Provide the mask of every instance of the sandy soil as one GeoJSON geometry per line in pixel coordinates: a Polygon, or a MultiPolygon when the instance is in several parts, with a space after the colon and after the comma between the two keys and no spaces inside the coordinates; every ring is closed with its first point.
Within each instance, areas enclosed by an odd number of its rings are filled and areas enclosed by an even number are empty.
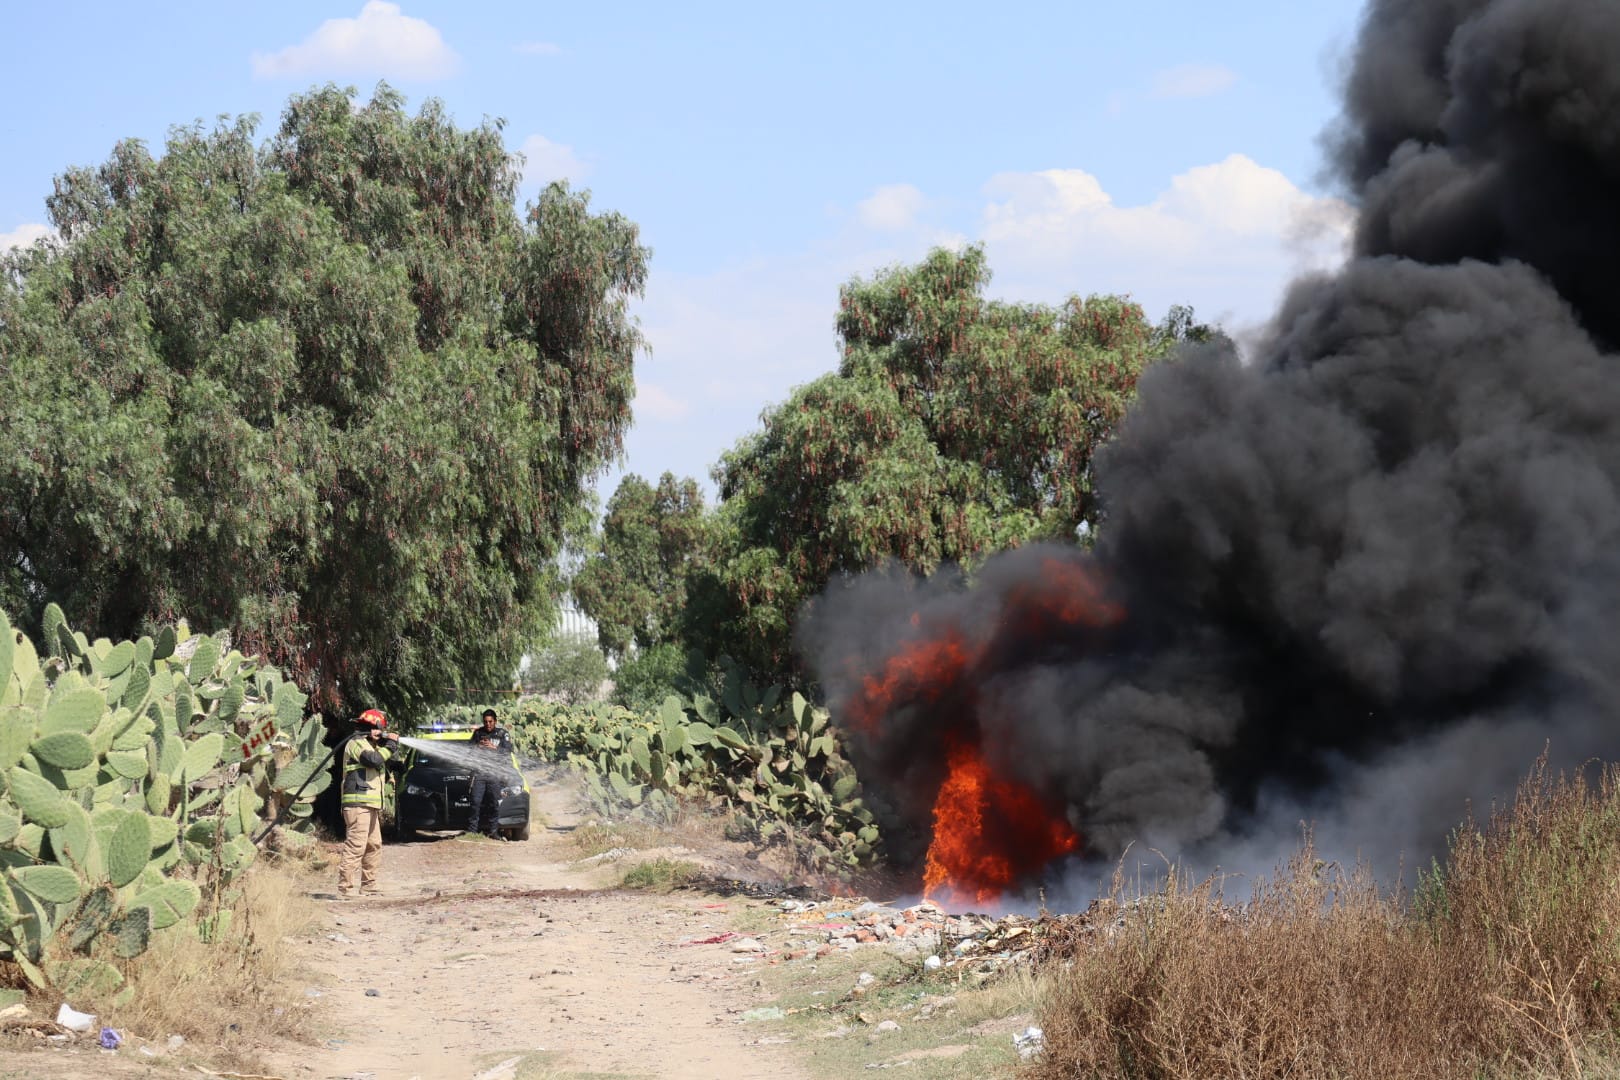
{"type": "MultiPolygon", "coordinates": [[[[794,1080],[804,1075],[781,1048],[755,1042],[757,1026],[738,1023],[737,1013],[759,1002],[753,964],[738,963],[727,944],[693,945],[683,941],[720,934],[747,901],[681,891],[667,895],[608,889],[624,869],[606,860],[583,864],[568,835],[581,819],[569,784],[556,782],[534,785],[542,820],[531,841],[507,843],[456,837],[385,846],[379,899],[321,900],[322,917],[299,947],[300,980],[332,1037],[317,1045],[271,1049],[266,1072],[284,1078],[547,1080],[554,1077],[771,1078],[794,1080]]],[[[0,1076],[97,1077],[176,1075],[160,1061],[139,1062],[87,1048],[0,1055],[0,1076]]],[[[631,861],[659,854],[641,850],[631,861]]]]}
{"type": "Polygon", "coordinates": [[[344,1031],[323,1049],[272,1060],[285,1077],[466,1078],[489,1072],[488,1080],[517,1073],[588,1073],[661,1078],[792,1078],[801,1075],[781,1054],[749,1043],[752,1036],[728,1011],[748,1006],[752,982],[725,945],[682,945],[681,941],[718,934],[739,903],[693,893],[655,894],[604,890],[623,870],[607,860],[582,865],[568,835],[580,820],[571,786],[556,781],[534,785],[537,808],[545,823],[528,843],[491,842],[461,837],[389,846],[384,850],[381,899],[329,903],[322,949],[308,957],[311,978],[344,1031]],[[510,1063],[544,1050],[542,1059],[510,1063]]]}

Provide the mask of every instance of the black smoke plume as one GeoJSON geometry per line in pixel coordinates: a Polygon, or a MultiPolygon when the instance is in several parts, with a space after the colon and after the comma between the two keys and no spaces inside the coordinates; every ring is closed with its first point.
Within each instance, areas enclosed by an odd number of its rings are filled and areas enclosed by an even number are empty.
{"type": "Polygon", "coordinates": [[[946,629],[978,636],[980,649],[948,692],[920,686],[851,738],[867,781],[900,837],[924,835],[945,731],[976,737],[994,766],[1064,808],[1092,854],[1111,858],[1135,840],[1214,858],[1277,854],[1273,829],[1314,817],[1318,839],[1342,852],[1426,860],[1468,807],[1506,792],[1546,745],[1556,766],[1620,754],[1620,356],[1620,43],[1620,4],[1604,0],[1377,0],[1366,13],[1346,85],[1344,116],[1327,138],[1331,166],[1358,208],[1355,255],[1338,275],[1297,282],[1247,364],[1229,348],[1198,348],[1146,373],[1135,405],[1095,468],[1106,514],[1094,550],[1030,549],[992,559],[970,589],[948,574],[925,583],[886,571],[831,590],[805,616],[800,642],[840,718],[900,644],[946,629]],[[1091,567],[1125,613],[1112,624],[990,647],[1014,594],[1064,587],[1053,565],[1091,567]]]}

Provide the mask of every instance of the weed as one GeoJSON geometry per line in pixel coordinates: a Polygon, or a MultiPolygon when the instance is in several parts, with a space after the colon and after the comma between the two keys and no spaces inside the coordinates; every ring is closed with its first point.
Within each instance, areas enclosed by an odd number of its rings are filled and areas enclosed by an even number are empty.
{"type": "MultiPolygon", "coordinates": [[[[1256,1076],[1376,1077],[1400,1080],[1594,1075],[1612,1044],[1620,968],[1620,773],[1612,767],[1595,776],[1550,776],[1542,760],[1509,803],[1481,826],[1469,821],[1454,836],[1446,859],[1433,865],[1412,895],[1381,892],[1362,869],[1346,870],[1317,861],[1308,844],[1234,915],[1212,881],[1191,883],[1173,871],[1151,903],[1128,905],[1117,933],[1074,949],[1069,965],[1054,971],[1040,1010],[1048,1051],[1031,1075],[1215,1080],[1256,1076]]],[[[1126,900],[1116,877],[1113,902],[1126,900]]]]}
{"type": "Polygon", "coordinates": [[[635,849],[656,846],[662,842],[665,831],[658,826],[650,823],[637,821],[587,821],[574,829],[570,835],[570,841],[583,858],[622,848],[635,849]]]}
{"type": "Polygon", "coordinates": [[[669,892],[701,874],[701,868],[694,862],[661,857],[640,862],[626,870],[620,882],[622,888],[648,890],[658,892],[669,892]]]}
{"type": "Polygon", "coordinates": [[[214,943],[206,945],[189,924],[153,936],[151,949],[130,964],[129,979],[135,989],[132,1002],[108,1012],[108,1023],[157,1042],[177,1033],[193,1043],[221,1046],[227,1059],[236,1064],[253,1065],[251,1047],[266,1045],[273,1038],[310,1038],[308,1002],[293,994],[294,980],[288,977],[291,954],[285,943],[308,928],[316,913],[306,896],[311,885],[303,873],[285,863],[276,865],[267,860],[252,868],[242,881],[240,894],[224,908],[231,916],[214,943]]]}

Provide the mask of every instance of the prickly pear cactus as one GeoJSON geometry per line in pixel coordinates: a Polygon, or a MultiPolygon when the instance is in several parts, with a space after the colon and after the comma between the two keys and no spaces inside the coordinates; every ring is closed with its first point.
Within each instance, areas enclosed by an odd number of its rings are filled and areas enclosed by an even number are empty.
{"type": "Polygon", "coordinates": [[[97,955],[129,959],[146,950],[152,934],[186,921],[250,864],[256,851],[252,838],[272,814],[294,823],[308,819],[314,799],[331,779],[316,767],[322,754],[320,717],[304,715],[306,697],[276,672],[207,635],[192,634],[183,624],[133,642],[92,641],[72,629],[55,604],[46,607],[39,643],[16,631],[0,611],[0,958],[12,960],[36,986],[90,993],[115,991],[124,975],[97,955]]]}
{"type": "Polygon", "coordinates": [[[728,667],[718,700],[701,693],[688,698],[669,696],[656,711],[640,716],[618,707],[571,707],[530,701],[504,707],[502,722],[512,732],[519,751],[543,759],[568,761],[580,772],[592,801],[606,813],[626,807],[657,816],[672,815],[681,799],[728,807],[749,822],[761,842],[787,844],[808,867],[825,870],[866,865],[878,857],[882,840],[873,814],[863,803],[853,766],[844,756],[826,711],[813,706],[802,694],[777,687],[759,690],[734,667],[728,667]]]}

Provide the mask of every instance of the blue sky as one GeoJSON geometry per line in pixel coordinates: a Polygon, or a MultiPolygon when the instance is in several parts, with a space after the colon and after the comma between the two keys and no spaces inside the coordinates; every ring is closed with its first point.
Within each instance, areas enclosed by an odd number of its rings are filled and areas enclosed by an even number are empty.
{"type": "Polygon", "coordinates": [[[1096,3],[905,3],[572,5],[298,0],[274,5],[165,4],[144,15],[128,4],[6,5],[0,11],[0,88],[13,104],[0,119],[0,247],[39,234],[52,177],[68,165],[100,163],[118,138],[139,137],[158,147],[170,125],[254,111],[269,134],[289,94],[330,80],[368,90],[384,77],[416,104],[436,95],[463,125],[504,116],[508,145],[529,155],[525,195],[556,175],[592,190],[594,206],[627,214],[654,250],[648,296],[637,308],[654,351],[639,363],[636,415],[623,468],[653,477],[665,469],[705,479],[719,453],[756,425],[760,411],[837,363],[832,325],[838,283],[946,243],[985,242],[1000,297],[1054,302],[1071,293],[1129,292],[1156,318],[1170,302],[1187,302],[1241,334],[1263,321],[1289,277],[1339,258],[1350,210],[1321,185],[1319,135],[1335,114],[1335,75],[1355,32],[1360,5],[1349,0],[1096,3]]]}

